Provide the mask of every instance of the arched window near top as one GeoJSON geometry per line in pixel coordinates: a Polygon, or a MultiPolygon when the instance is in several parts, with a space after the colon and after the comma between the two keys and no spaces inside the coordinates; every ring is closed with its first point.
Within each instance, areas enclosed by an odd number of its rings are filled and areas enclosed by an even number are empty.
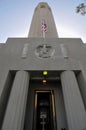
{"type": "Polygon", "coordinates": [[[41,5],[40,8],[45,8],[45,5],[41,5]]]}

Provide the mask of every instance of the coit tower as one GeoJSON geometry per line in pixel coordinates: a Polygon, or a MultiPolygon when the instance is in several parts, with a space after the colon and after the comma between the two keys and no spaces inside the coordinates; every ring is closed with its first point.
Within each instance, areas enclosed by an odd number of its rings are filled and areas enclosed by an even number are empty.
{"type": "Polygon", "coordinates": [[[30,29],[28,36],[29,37],[43,37],[42,28],[42,23],[45,22],[46,24],[46,32],[45,37],[48,38],[57,38],[58,36],[54,20],[51,9],[47,3],[43,2],[41,3],[39,3],[37,7],[35,9],[31,24],[30,29]]]}
{"type": "Polygon", "coordinates": [[[86,45],[82,43],[81,38],[59,38],[57,32],[55,24],[51,10],[47,3],[43,2],[38,4],[38,5],[35,9],[31,24],[29,33],[27,38],[8,38],[5,44],[0,44],[0,130],[86,130],[86,45]]]}

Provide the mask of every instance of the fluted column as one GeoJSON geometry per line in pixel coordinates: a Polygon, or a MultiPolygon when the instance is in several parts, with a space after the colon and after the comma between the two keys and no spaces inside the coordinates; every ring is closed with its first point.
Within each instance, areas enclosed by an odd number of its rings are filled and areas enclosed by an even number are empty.
{"type": "Polygon", "coordinates": [[[77,82],[75,75],[73,71],[64,71],[63,73],[62,71],[61,77],[62,87],[64,100],[66,112],[67,117],[68,129],[69,130],[82,130],[86,129],[86,113],[83,102],[81,96],[77,82]]]}
{"type": "Polygon", "coordinates": [[[85,106],[85,110],[86,108],[86,72],[84,71],[83,71],[79,73],[77,77],[77,78],[79,85],[79,86],[83,99],[85,106]]]}
{"type": "Polygon", "coordinates": [[[28,72],[22,71],[18,71],[16,74],[14,82],[12,88],[9,99],[7,107],[6,112],[3,123],[2,128],[2,130],[23,130],[24,120],[25,114],[25,110],[26,106],[27,96],[29,84],[29,77],[28,72]]]}
{"type": "Polygon", "coordinates": [[[3,71],[3,74],[0,73],[1,74],[0,77],[1,75],[0,81],[1,79],[0,86],[0,129],[2,124],[2,123],[5,111],[7,103],[9,96],[11,88],[12,82],[13,81],[11,73],[8,71],[3,71]]]}

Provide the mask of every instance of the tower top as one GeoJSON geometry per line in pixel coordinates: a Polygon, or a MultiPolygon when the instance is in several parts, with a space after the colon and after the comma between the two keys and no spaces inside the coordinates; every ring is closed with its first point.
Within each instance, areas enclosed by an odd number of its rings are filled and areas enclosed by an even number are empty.
{"type": "Polygon", "coordinates": [[[48,2],[40,2],[35,9],[35,11],[38,7],[39,9],[42,8],[47,8],[51,10],[48,4],[46,3],[48,2]]]}
{"type": "Polygon", "coordinates": [[[38,39],[38,37],[53,38],[57,38],[58,36],[54,20],[51,9],[47,3],[45,2],[40,2],[35,9],[31,24],[30,29],[28,36],[29,37],[37,37],[38,39]]]}

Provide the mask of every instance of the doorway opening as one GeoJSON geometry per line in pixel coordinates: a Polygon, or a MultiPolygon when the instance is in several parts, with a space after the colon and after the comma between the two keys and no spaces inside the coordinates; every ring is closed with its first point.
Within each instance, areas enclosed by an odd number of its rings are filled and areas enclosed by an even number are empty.
{"type": "Polygon", "coordinates": [[[56,126],[55,113],[54,97],[54,94],[52,90],[46,91],[48,90],[43,91],[45,90],[41,91],[35,91],[35,102],[34,117],[34,123],[33,125],[34,129],[32,130],[49,130],[47,129],[52,130],[56,130],[56,126]]]}

